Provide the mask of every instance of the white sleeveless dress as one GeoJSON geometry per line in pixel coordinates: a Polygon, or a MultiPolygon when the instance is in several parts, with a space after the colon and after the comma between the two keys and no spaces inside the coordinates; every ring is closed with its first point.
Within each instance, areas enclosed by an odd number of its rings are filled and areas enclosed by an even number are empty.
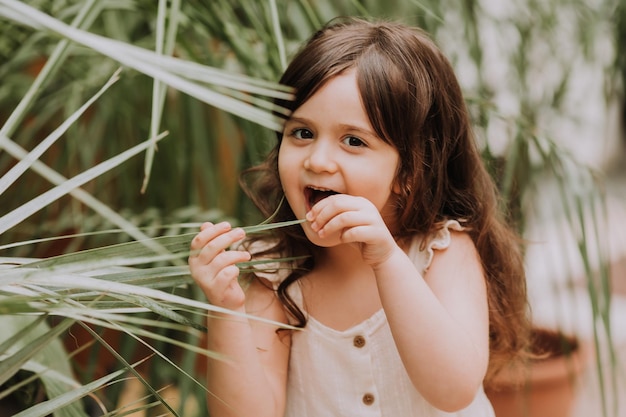
{"type": "MultiPolygon", "coordinates": [[[[404,368],[394,343],[384,311],[381,309],[369,318],[350,329],[338,331],[324,325],[308,314],[306,327],[302,330],[293,332],[289,366],[287,394],[286,417],[442,417],[446,416],[465,417],[494,417],[494,411],[482,388],[478,391],[474,400],[468,407],[458,412],[448,413],[435,408],[427,402],[413,386],[404,368]]],[[[447,248],[450,243],[450,230],[463,230],[459,223],[455,220],[446,222],[421,252],[419,239],[413,240],[408,254],[420,272],[424,273],[432,261],[433,251],[447,248]]],[[[302,295],[297,281],[288,288],[292,297],[302,309],[302,295]]],[[[285,278],[283,274],[258,274],[270,280],[275,287],[285,278]]]]}

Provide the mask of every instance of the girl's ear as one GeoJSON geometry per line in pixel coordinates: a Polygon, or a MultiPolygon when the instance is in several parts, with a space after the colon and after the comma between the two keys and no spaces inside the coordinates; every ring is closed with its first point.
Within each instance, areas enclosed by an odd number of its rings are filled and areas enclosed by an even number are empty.
{"type": "Polygon", "coordinates": [[[396,179],[392,187],[392,192],[398,196],[402,194],[402,190],[403,188],[408,192],[410,192],[410,186],[408,185],[402,186],[399,181],[400,180],[396,179]]]}

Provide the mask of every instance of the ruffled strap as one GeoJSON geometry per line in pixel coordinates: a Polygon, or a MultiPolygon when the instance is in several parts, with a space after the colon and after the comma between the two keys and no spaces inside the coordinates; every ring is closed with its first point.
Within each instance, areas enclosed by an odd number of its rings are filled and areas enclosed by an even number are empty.
{"type": "Polygon", "coordinates": [[[414,239],[409,249],[408,256],[411,258],[422,274],[425,273],[430,266],[434,255],[434,250],[443,250],[448,248],[451,242],[451,235],[450,230],[458,231],[461,232],[467,230],[456,220],[446,220],[436,232],[426,237],[427,241],[423,250],[421,248],[423,245],[423,239],[414,239]]]}
{"type": "Polygon", "coordinates": [[[273,289],[276,290],[281,283],[286,279],[290,272],[289,265],[283,263],[277,262],[269,262],[258,266],[255,269],[255,275],[266,280],[271,283],[273,289]]]}
{"type": "MultiPolygon", "coordinates": [[[[273,289],[276,290],[282,281],[287,278],[290,272],[290,265],[276,261],[272,263],[269,258],[265,258],[270,262],[259,264],[255,268],[255,275],[266,280],[271,284],[273,289]]],[[[269,248],[274,244],[270,241],[259,240],[252,243],[238,242],[237,249],[242,250],[248,250],[252,255],[254,260],[263,260],[264,258],[255,256],[256,253],[260,253],[269,248]]]]}
{"type": "MultiPolygon", "coordinates": [[[[275,261],[269,256],[259,256],[254,254],[261,253],[273,246],[272,241],[264,240],[260,240],[252,242],[245,241],[239,242],[236,247],[241,250],[248,250],[252,255],[254,260],[267,260],[267,262],[255,265],[254,273],[257,277],[267,281],[275,292],[280,285],[290,274],[294,266],[291,262],[285,262],[275,261]]],[[[303,298],[299,282],[297,280],[287,288],[287,293],[295,304],[303,311],[303,298]]],[[[289,324],[298,325],[298,320],[289,313],[288,316],[289,324]]],[[[245,290],[250,281],[240,281],[245,290]]]]}

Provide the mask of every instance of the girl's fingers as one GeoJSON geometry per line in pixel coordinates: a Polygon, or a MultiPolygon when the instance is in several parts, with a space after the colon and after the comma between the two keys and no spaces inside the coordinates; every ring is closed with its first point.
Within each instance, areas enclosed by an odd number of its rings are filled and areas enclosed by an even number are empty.
{"type": "Polygon", "coordinates": [[[197,257],[189,259],[189,263],[193,277],[205,294],[207,298],[212,304],[227,308],[237,308],[241,306],[245,297],[237,279],[240,271],[236,264],[250,260],[250,253],[246,251],[222,251],[209,262],[204,262],[202,258],[197,257]]]}
{"type": "Polygon", "coordinates": [[[212,227],[207,227],[195,236],[191,243],[191,253],[190,258],[200,258],[205,262],[210,262],[217,255],[245,237],[245,232],[240,228],[232,229],[228,223],[223,223],[212,227]]]}
{"type": "Polygon", "coordinates": [[[338,195],[329,197],[317,203],[307,214],[306,218],[311,223],[311,227],[314,231],[318,232],[322,230],[326,233],[343,229],[344,228],[367,224],[370,216],[367,214],[373,209],[375,213],[379,213],[366,198],[343,195],[338,195]]]}
{"type": "Polygon", "coordinates": [[[202,231],[209,227],[213,226],[213,223],[209,222],[207,222],[203,223],[200,227],[201,232],[202,231]]]}
{"type": "MultiPolygon", "coordinates": [[[[347,212],[342,212],[332,217],[322,226],[317,231],[321,236],[325,235],[329,235],[334,233],[361,226],[365,226],[369,223],[368,218],[358,211],[345,211],[347,212]]],[[[311,227],[315,230],[316,225],[311,227]]]]}
{"type": "Polygon", "coordinates": [[[225,222],[214,225],[208,222],[201,225],[200,231],[193,239],[190,245],[191,251],[189,258],[190,271],[193,278],[202,289],[210,302],[221,307],[232,308],[240,308],[246,298],[237,280],[239,273],[238,263],[250,260],[251,255],[248,251],[234,250],[226,250],[245,237],[245,231],[240,228],[233,229],[229,223],[225,222]]]}
{"type": "Polygon", "coordinates": [[[250,261],[250,256],[249,252],[243,251],[224,251],[214,258],[210,265],[210,269],[214,271],[214,275],[217,275],[221,271],[231,266],[236,266],[235,264],[242,262],[250,261]]]}
{"type": "MultiPolygon", "coordinates": [[[[225,294],[227,289],[228,289],[235,284],[239,285],[237,281],[239,274],[239,268],[235,265],[230,265],[220,270],[213,280],[212,285],[213,292],[216,294],[225,294]]],[[[225,300],[221,299],[220,302],[222,302],[225,300]]]]}
{"type": "Polygon", "coordinates": [[[200,259],[201,262],[209,263],[219,254],[225,251],[229,248],[236,242],[240,240],[245,236],[241,229],[235,229],[227,233],[218,236],[209,242],[197,253],[196,257],[200,259]]]}
{"type": "Polygon", "coordinates": [[[346,210],[345,203],[342,203],[341,195],[328,197],[315,204],[307,214],[306,218],[311,224],[312,230],[317,231],[323,228],[329,220],[346,210]]]}
{"type": "Polygon", "coordinates": [[[212,225],[211,223],[203,223],[201,227],[201,231],[195,236],[191,243],[191,249],[196,250],[200,249],[205,246],[208,242],[212,240],[219,235],[231,230],[230,224],[226,222],[223,222],[216,225],[212,225]]]}

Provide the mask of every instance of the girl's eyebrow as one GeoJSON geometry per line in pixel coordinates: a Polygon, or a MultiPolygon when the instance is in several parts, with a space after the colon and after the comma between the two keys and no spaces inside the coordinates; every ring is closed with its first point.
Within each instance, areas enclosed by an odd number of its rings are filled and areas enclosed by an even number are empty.
{"type": "MultiPolygon", "coordinates": [[[[378,138],[378,136],[373,130],[368,127],[363,127],[351,124],[343,123],[338,126],[344,130],[354,131],[358,133],[373,137],[378,138]]],[[[307,125],[314,124],[311,120],[301,117],[291,117],[286,120],[285,124],[286,123],[299,123],[307,125]]]]}
{"type": "Polygon", "coordinates": [[[373,137],[378,138],[378,135],[371,129],[367,127],[362,127],[354,125],[348,124],[340,124],[341,128],[346,130],[355,131],[362,134],[373,137]]]}
{"type": "Polygon", "coordinates": [[[285,122],[286,123],[296,123],[309,124],[311,123],[309,119],[297,117],[290,116],[292,117],[287,118],[285,122]]]}

